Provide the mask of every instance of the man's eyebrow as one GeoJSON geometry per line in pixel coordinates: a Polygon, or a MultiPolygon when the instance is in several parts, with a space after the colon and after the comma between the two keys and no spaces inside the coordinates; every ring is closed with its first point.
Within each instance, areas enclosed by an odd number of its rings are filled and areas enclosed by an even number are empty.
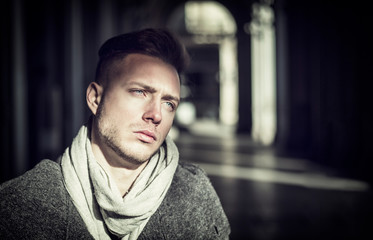
{"type": "Polygon", "coordinates": [[[153,93],[157,91],[156,89],[150,86],[143,83],[137,82],[133,82],[128,84],[131,86],[133,85],[137,85],[143,88],[147,91],[153,93]]]}
{"type": "MultiPolygon", "coordinates": [[[[154,93],[158,91],[155,88],[143,83],[137,82],[133,82],[129,84],[130,86],[133,85],[137,85],[143,88],[147,91],[151,93],[154,93]]],[[[178,102],[176,103],[179,104],[180,100],[179,98],[170,94],[165,94],[167,95],[162,96],[162,99],[172,101],[178,102]]]]}
{"type": "Polygon", "coordinates": [[[180,99],[174,96],[170,95],[166,94],[168,95],[164,95],[162,98],[162,99],[170,101],[175,101],[178,105],[180,101],[180,99]]]}

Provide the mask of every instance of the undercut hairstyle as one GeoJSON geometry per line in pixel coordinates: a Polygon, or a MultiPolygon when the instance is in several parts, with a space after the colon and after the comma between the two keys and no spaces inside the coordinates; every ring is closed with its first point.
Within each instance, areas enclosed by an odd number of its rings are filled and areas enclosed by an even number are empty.
{"type": "Polygon", "coordinates": [[[103,86],[118,73],[117,64],[121,62],[128,54],[142,54],[158,58],[174,67],[179,75],[185,70],[189,63],[189,56],[185,48],[177,38],[170,32],[164,29],[153,29],[150,28],[142,30],[128,33],[116,36],[106,41],[99,50],[99,61],[96,70],[96,76],[95,81],[103,86]]]}

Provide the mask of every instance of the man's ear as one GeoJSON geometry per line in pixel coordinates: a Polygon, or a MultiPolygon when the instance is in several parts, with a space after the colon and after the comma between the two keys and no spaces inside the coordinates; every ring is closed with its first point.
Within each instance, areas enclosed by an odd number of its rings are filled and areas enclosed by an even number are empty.
{"type": "Polygon", "coordinates": [[[86,98],[87,104],[93,114],[96,115],[98,107],[102,98],[103,92],[103,87],[99,84],[95,82],[91,82],[88,86],[86,93],[86,98]]]}

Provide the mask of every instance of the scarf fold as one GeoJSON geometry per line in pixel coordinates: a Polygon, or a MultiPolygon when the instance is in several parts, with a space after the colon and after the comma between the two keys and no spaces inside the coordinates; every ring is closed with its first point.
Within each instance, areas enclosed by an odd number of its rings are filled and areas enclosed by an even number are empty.
{"type": "Polygon", "coordinates": [[[97,162],[93,154],[90,139],[88,126],[82,126],[70,147],[66,149],[61,159],[61,164],[64,181],[66,188],[85,223],[89,231],[95,239],[110,239],[110,233],[125,240],[130,240],[137,239],[141,232],[152,215],[160,205],[164,198],[170,186],[178,164],[179,154],[176,146],[172,140],[168,137],[155,155],[153,155],[146,166],[135,181],[130,192],[123,199],[114,180],[97,162]]]}

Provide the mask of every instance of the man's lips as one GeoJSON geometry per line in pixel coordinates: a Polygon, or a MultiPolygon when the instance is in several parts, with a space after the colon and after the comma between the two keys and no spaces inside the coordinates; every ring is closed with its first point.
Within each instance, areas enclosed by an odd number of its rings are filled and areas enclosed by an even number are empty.
{"type": "Polygon", "coordinates": [[[152,143],[156,141],[157,139],[154,133],[150,131],[146,130],[142,130],[140,131],[136,131],[135,133],[138,139],[144,142],[148,143],[152,143]]]}

